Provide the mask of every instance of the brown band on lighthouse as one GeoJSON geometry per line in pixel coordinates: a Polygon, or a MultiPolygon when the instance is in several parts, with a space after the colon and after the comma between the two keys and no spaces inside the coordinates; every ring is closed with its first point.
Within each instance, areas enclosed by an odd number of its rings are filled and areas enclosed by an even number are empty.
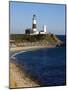
{"type": "Polygon", "coordinates": [[[36,24],[34,24],[33,23],[32,28],[36,28],[36,24]]]}

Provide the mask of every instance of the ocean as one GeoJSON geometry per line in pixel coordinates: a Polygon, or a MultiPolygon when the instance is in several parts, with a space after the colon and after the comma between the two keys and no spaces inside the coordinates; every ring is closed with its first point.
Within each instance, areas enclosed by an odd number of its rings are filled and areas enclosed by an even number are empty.
{"type": "Polygon", "coordinates": [[[66,40],[66,35],[56,35],[60,40],[65,42],[66,40]]]}
{"type": "MultiPolygon", "coordinates": [[[[37,80],[39,81],[37,82],[39,82],[41,86],[54,86],[65,85],[66,83],[66,48],[64,45],[64,47],[48,48],[39,49],[25,52],[18,54],[14,57],[16,57],[16,62],[24,67],[24,70],[33,78],[37,80]]],[[[63,40],[63,41],[65,40],[65,36],[59,36],[57,37],[63,40]]]]}

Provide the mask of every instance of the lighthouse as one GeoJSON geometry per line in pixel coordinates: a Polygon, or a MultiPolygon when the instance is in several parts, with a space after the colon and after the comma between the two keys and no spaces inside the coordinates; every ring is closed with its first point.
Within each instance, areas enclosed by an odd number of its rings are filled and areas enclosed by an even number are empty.
{"type": "Polygon", "coordinates": [[[36,19],[36,15],[34,13],[32,20],[32,30],[33,34],[38,34],[39,32],[37,30],[37,26],[36,19]]]}
{"type": "Polygon", "coordinates": [[[36,20],[36,15],[33,15],[32,22],[32,28],[33,32],[36,32],[37,31],[36,20]]]}

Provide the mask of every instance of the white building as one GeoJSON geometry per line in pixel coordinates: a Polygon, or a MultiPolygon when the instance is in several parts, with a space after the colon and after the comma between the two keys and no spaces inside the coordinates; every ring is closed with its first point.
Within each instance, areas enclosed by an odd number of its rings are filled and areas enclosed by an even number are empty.
{"type": "Polygon", "coordinates": [[[43,31],[40,31],[40,34],[47,34],[47,28],[45,24],[43,27],[43,31]]]}
{"type": "Polygon", "coordinates": [[[47,32],[47,26],[45,24],[43,27],[43,30],[46,34],[47,32]]]}

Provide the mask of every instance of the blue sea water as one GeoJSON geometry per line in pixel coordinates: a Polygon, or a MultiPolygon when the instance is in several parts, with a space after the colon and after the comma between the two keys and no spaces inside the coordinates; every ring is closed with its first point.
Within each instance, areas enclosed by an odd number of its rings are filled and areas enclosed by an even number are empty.
{"type": "Polygon", "coordinates": [[[65,42],[66,40],[66,35],[56,35],[60,40],[65,42]]]}
{"type": "Polygon", "coordinates": [[[59,48],[55,47],[57,48],[47,48],[34,50],[18,54],[17,56],[16,54],[16,62],[21,65],[23,65],[25,71],[30,74],[33,78],[39,81],[42,86],[50,86],[61,85],[65,85],[66,79],[66,57],[65,59],[66,55],[66,48],[64,47],[57,47],[59,48]]]}

